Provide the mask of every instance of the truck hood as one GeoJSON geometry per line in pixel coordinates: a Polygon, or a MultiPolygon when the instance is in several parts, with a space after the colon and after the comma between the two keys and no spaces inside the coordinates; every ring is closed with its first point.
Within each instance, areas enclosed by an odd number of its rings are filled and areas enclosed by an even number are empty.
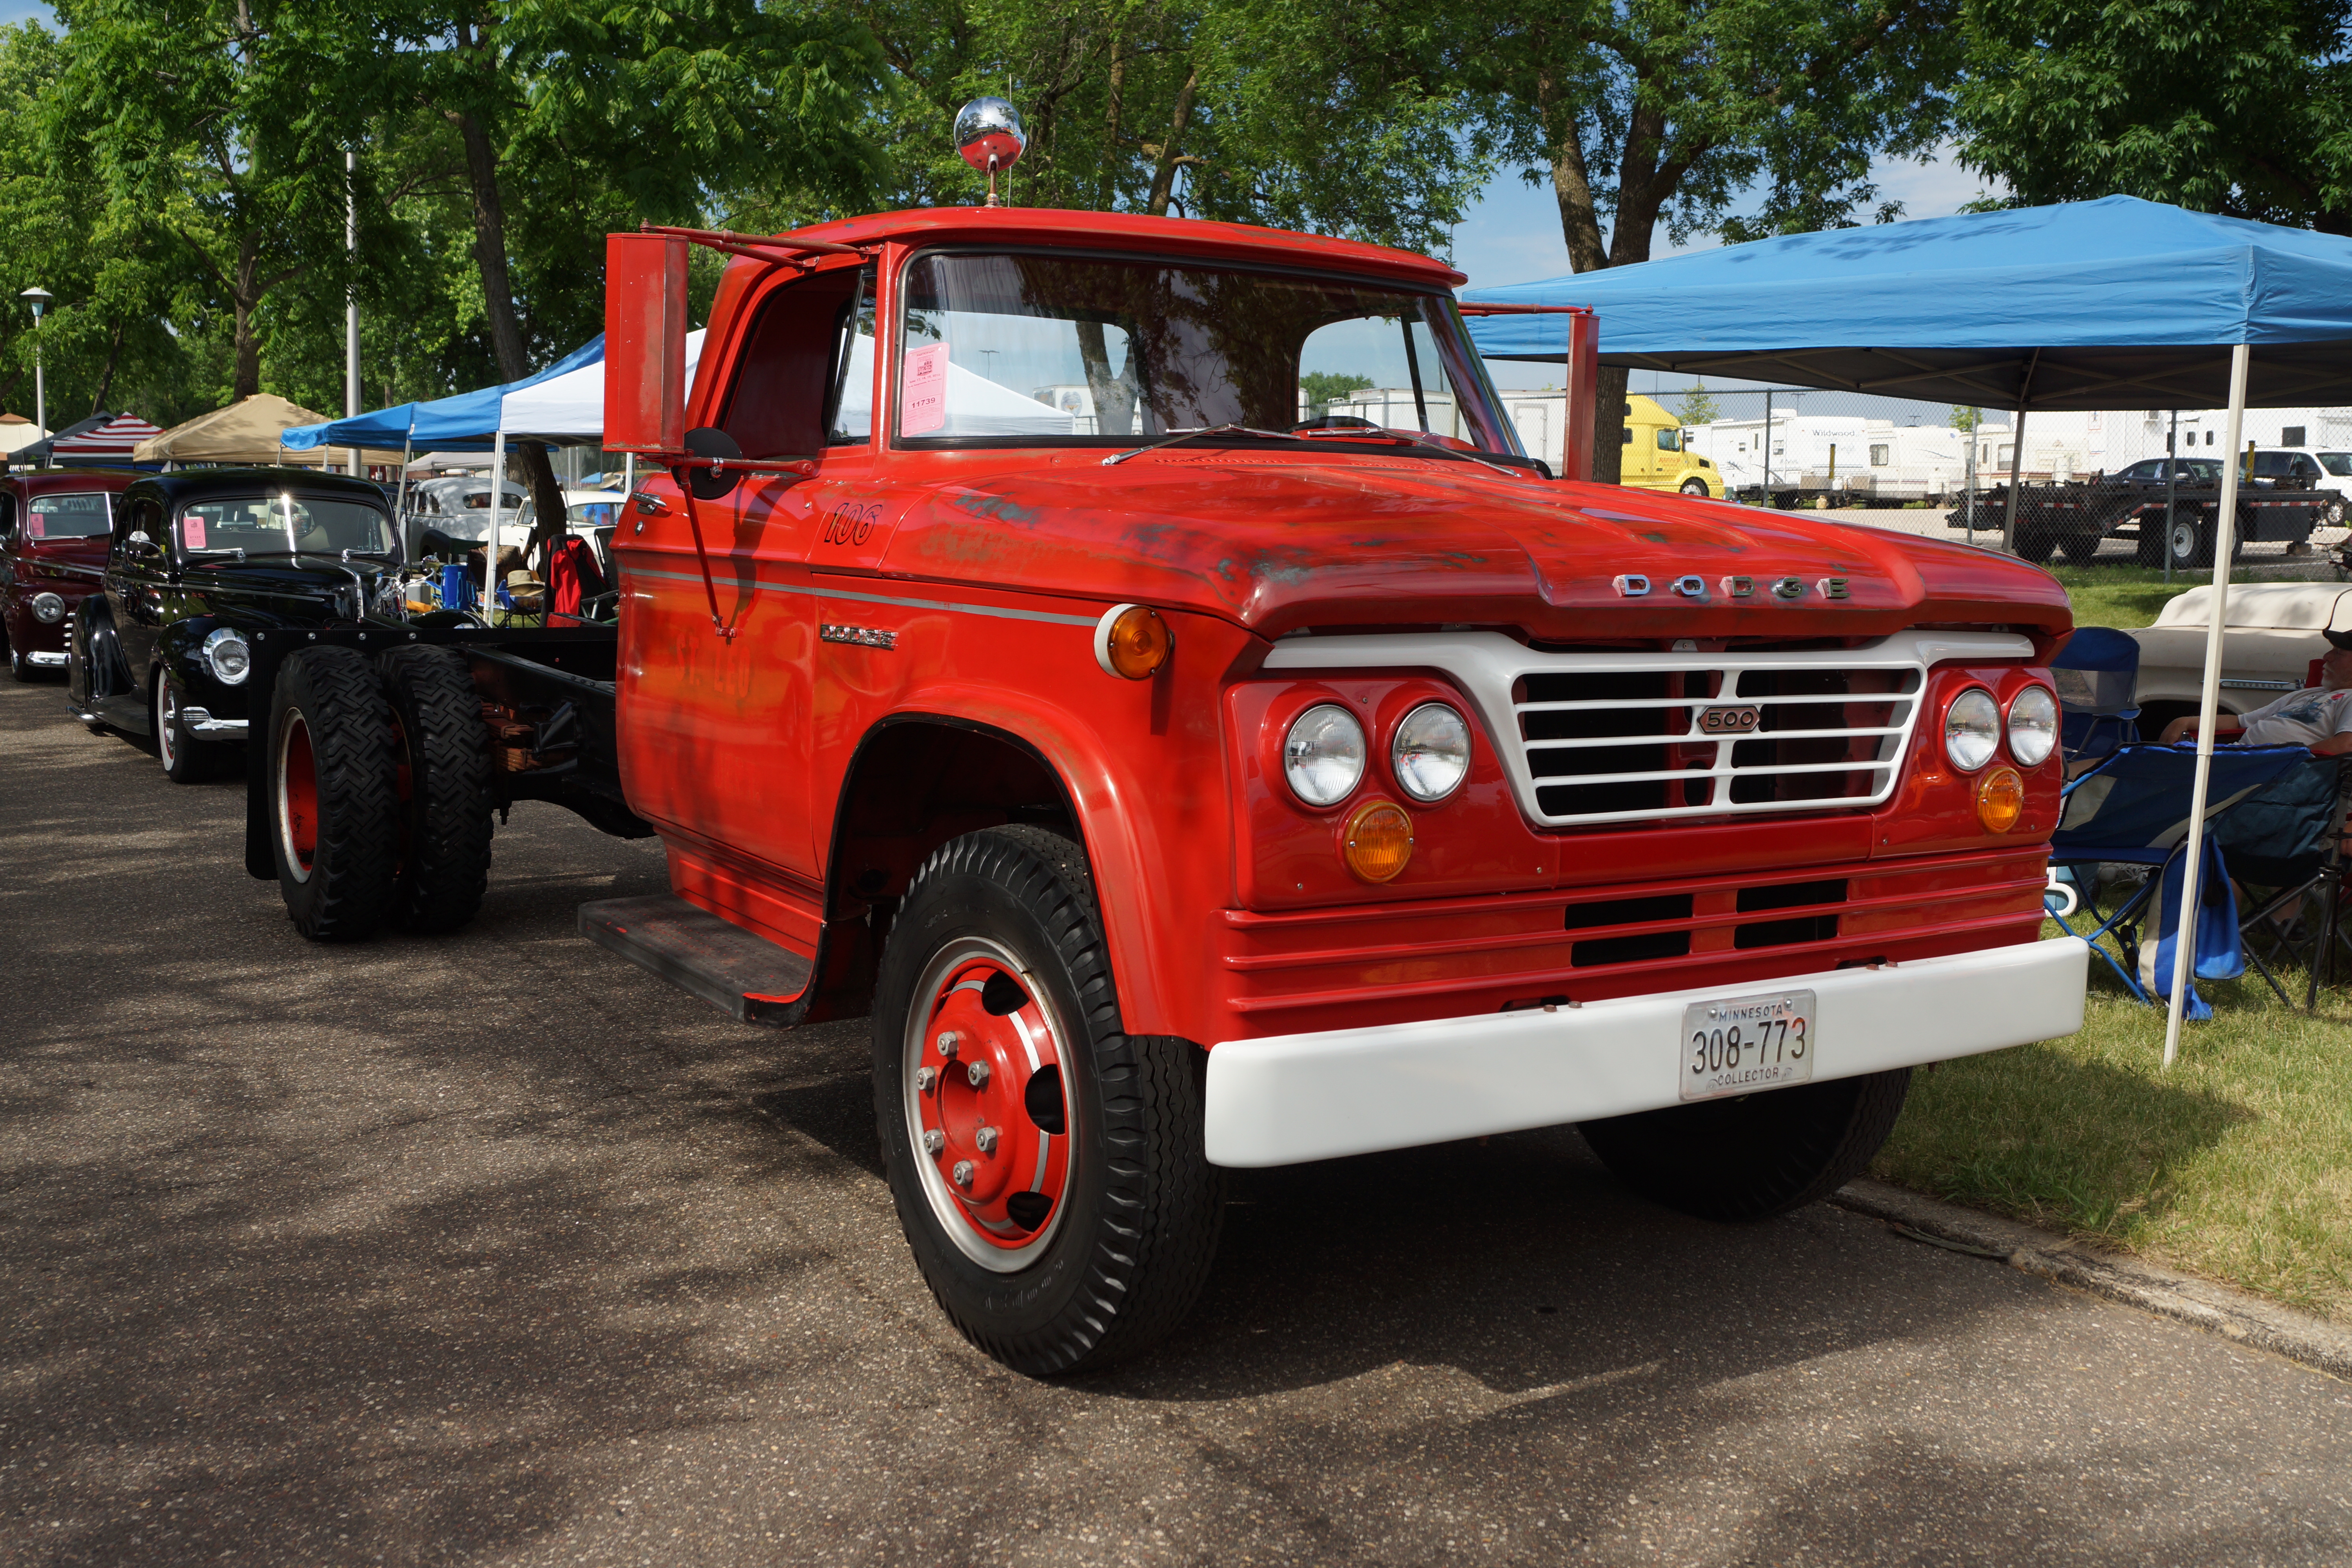
{"type": "Polygon", "coordinates": [[[1517,479],[1477,465],[1412,458],[1170,451],[1110,468],[1086,452],[992,468],[929,487],[900,517],[880,563],[886,573],[1143,603],[1223,616],[1270,638],[1305,628],[1444,624],[1517,627],[1535,640],[1729,637],[1881,636],[1919,624],[2010,625],[2033,633],[2045,656],[2072,626],[2066,594],[2046,572],[2011,558],[1906,534],[1614,486],[1517,479]],[[1801,597],[1775,598],[1770,584],[1790,577],[1802,585],[1801,597]],[[1647,578],[1648,595],[1628,595],[1626,577],[1647,578]],[[1843,580],[1844,599],[1826,597],[1828,580],[1843,580]],[[1698,595],[1677,595],[1671,584],[1694,578],[1698,595]],[[1739,577],[1754,584],[1748,597],[1734,595],[1739,577]]]}

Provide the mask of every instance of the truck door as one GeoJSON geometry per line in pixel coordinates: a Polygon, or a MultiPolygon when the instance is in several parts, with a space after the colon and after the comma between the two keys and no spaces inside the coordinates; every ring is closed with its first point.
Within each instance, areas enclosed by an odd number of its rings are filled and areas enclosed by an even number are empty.
{"type": "Polygon", "coordinates": [[[106,583],[120,652],[132,683],[131,695],[145,697],[147,674],[159,642],[171,557],[171,542],[162,504],[152,498],[142,497],[124,509],[116,520],[106,583]]]}
{"type": "Polygon", "coordinates": [[[716,634],[684,514],[686,498],[667,482],[656,486],[656,504],[669,509],[641,533],[634,504],[615,536],[632,576],[633,642],[649,656],[626,658],[633,692],[621,707],[631,805],[650,816],[673,822],[822,890],[810,794],[811,760],[821,722],[812,690],[816,616],[808,558],[824,512],[866,479],[872,462],[865,442],[829,444],[827,426],[856,338],[842,328],[871,289],[867,273],[853,264],[783,279],[747,303],[731,351],[714,341],[704,351],[727,354],[717,369],[726,380],[706,407],[749,459],[814,459],[815,476],[746,474],[724,498],[696,500],[720,617],[732,635],[716,634]]]}

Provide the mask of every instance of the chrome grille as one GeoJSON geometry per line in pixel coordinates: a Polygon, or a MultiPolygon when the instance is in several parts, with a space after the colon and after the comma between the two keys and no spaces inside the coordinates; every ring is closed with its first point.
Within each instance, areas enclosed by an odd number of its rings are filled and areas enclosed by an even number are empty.
{"type": "Polygon", "coordinates": [[[1921,664],[1768,653],[1760,655],[1650,654],[1580,656],[1519,672],[1511,704],[1540,820],[1559,824],[1874,804],[1886,797],[1926,675],[1921,664]],[[1702,714],[1727,710],[1755,728],[1738,734],[1703,734],[1702,714]]]}

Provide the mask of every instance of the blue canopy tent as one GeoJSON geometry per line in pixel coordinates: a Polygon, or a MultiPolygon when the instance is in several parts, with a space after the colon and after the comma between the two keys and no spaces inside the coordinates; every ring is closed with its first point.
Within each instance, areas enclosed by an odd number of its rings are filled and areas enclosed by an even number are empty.
{"type": "Polygon", "coordinates": [[[298,450],[324,446],[409,447],[413,449],[472,450],[490,447],[500,427],[500,411],[505,395],[603,361],[604,339],[600,335],[541,372],[518,381],[428,401],[412,402],[315,425],[289,427],[282,436],[283,446],[298,450]]]}
{"type": "MultiPolygon", "coordinates": [[[[2094,201],[1796,235],[1549,280],[1475,291],[1473,302],[1592,307],[1601,363],[1755,379],[2011,409],[2018,414],[2004,541],[2013,546],[2023,421],[2032,408],[2227,407],[2230,450],[2239,449],[2246,405],[2352,403],[2352,239],[2198,213],[2117,195],[2094,201]]],[[[2235,462],[2225,468],[2216,525],[2214,584],[2188,850],[2190,880],[2179,942],[2194,909],[2239,475],[2235,462]]],[[[1541,315],[1475,317],[1468,329],[1484,356],[1564,363],[1563,322],[1541,315]]],[[[2187,966],[2177,967],[2165,1055],[2176,1056],[2187,966]]]]}

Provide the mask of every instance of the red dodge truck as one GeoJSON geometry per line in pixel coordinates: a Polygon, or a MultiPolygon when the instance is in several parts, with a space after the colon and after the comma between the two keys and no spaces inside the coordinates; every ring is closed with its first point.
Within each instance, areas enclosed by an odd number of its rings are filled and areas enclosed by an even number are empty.
{"type": "Polygon", "coordinates": [[[252,749],[248,867],[278,880],[307,934],[357,937],[386,920],[456,925],[481,895],[492,806],[538,797],[665,845],[674,895],[582,910],[586,934],[755,1023],[870,1016],[879,1134],[903,1226],[938,1300],[977,1345],[1033,1374],[1094,1367],[1164,1335],[1196,1298],[1219,1232],[1219,1173],[1569,1122],[1634,1188],[1698,1215],[1749,1219],[1815,1199],[1859,1171],[1892,1126],[1912,1066],[2071,1032],[2080,1022],[2085,950],[2037,938],[2061,774],[2047,659],[2071,630],[2065,595],[2039,569],[1958,545],[1556,478],[1524,451],[1462,329],[1450,268],[1424,257],[1299,234],[1124,215],[977,207],[900,212],[765,237],[669,230],[610,240],[607,443],[651,460],[612,541],[621,584],[616,626],[492,627],[380,588],[376,613],[342,629],[257,634],[252,677],[273,694],[252,749]],[[1325,371],[1415,390],[1411,426],[1316,416],[1300,380],[1325,371]],[[730,251],[695,376],[681,374],[688,244],[730,251]]]}

